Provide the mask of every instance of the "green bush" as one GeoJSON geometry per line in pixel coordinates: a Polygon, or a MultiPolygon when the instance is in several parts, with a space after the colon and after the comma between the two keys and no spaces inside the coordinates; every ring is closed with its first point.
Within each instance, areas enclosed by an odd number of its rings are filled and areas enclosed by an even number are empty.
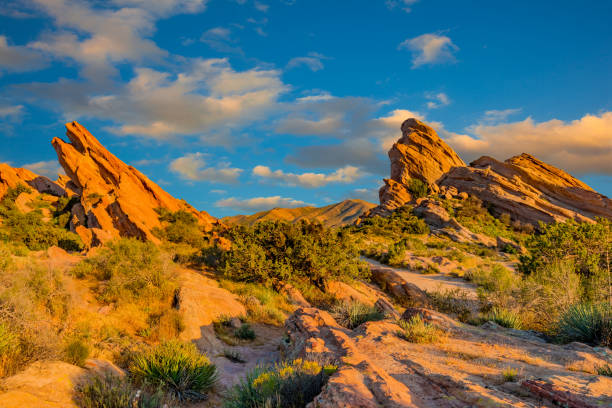
{"type": "Polygon", "coordinates": [[[138,354],[132,360],[129,370],[134,379],[139,383],[158,387],[181,401],[202,399],[206,397],[206,393],[213,387],[217,379],[217,373],[215,365],[204,355],[199,352],[194,344],[175,341],[168,341],[138,354]]]}
{"type": "Polygon", "coordinates": [[[558,324],[558,334],[561,340],[565,342],[579,341],[590,344],[612,346],[612,308],[609,304],[603,303],[596,304],[590,303],[580,303],[570,307],[561,317],[558,324]]]}
{"type": "Polygon", "coordinates": [[[408,186],[408,190],[412,193],[413,197],[413,198],[417,198],[426,197],[428,192],[428,187],[426,183],[419,179],[413,179],[415,178],[409,180],[408,186]]]}
{"type": "Polygon", "coordinates": [[[317,396],[328,379],[338,368],[333,365],[323,366],[316,362],[298,359],[291,362],[283,362],[269,368],[259,366],[247,374],[245,380],[233,387],[225,401],[224,408],[303,408],[317,396]]]}
{"type": "Polygon", "coordinates": [[[64,351],[65,357],[65,361],[75,365],[83,367],[85,364],[85,362],[89,356],[90,352],[89,346],[83,341],[79,339],[76,339],[67,344],[64,351]]]}
{"type": "Polygon", "coordinates": [[[159,393],[152,395],[141,390],[136,389],[130,382],[128,378],[109,374],[91,376],[76,387],[77,394],[76,397],[80,408],[162,408],[163,404],[163,399],[159,393]]]}
{"type": "Polygon", "coordinates": [[[162,224],[162,228],[155,228],[153,232],[160,238],[173,243],[186,243],[193,247],[199,248],[203,246],[208,240],[198,222],[197,218],[191,213],[184,210],[173,212],[161,207],[156,209],[159,219],[162,224]]]}
{"type": "Polygon", "coordinates": [[[516,312],[500,307],[496,306],[485,316],[485,320],[492,321],[498,324],[503,327],[514,329],[522,329],[522,323],[521,316],[516,312]]]}
{"type": "Polygon", "coordinates": [[[256,338],[256,334],[253,329],[252,329],[248,323],[243,323],[239,328],[235,330],[234,335],[237,338],[243,340],[253,340],[256,338]]]}
{"type": "Polygon", "coordinates": [[[353,225],[345,227],[346,230],[355,234],[361,234],[367,237],[374,235],[382,236],[400,240],[407,235],[415,235],[426,234],[430,232],[429,228],[423,220],[415,216],[412,211],[412,207],[406,205],[395,210],[390,216],[386,217],[376,216],[363,219],[359,225],[353,225]]]}
{"type": "Polygon", "coordinates": [[[155,244],[130,238],[124,238],[109,243],[92,257],[88,257],[74,267],[73,272],[79,278],[90,277],[102,282],[97,289],[100,300],[106,303],[125,302],[130,302],[136,299],[167,299],[173,296],[176,286],[172,264],[170,260],[166,259],[155,244]]]}
{"type": "Polygon", "coordinates": [[[519,374],[518,370],[514,368],[508,367],[502,371],[502,376],[504,380],[504,382],[515,382],[518,380],[519,374]]]}
{"type": "Polygon", "coordinates": [[[597,371],[598,375],[612,377],[612,366],[608,364],[600,366],[597,367],[597,371]]]}
{"type": "Polygon", "coordinates": [[[370,306],[357,301],[345,301],[335,306],[332,311],[332,314],[339,324],[350,329],[353,329],[368,321],[376,321],[384,319],[384,313],[374,306],[370,306]]]}
{"type": "Polygon", "coordinates": [[[43,215],[39,208],[25,214],[18,210],[15,204],[15,200],[22,192],[30,192],[30,189],[22,185],[18,185],[16,188],[10,189],[6,192],[0,203],[0,216],[3,220],[0,226],[0,240],[15,243],[21,243],[31,250],[43,250],[53,246],[58,246],[69,251],[78,251],[82,249],[83,245],[81,240],[77,235],[63,228],[58,228],[54,222],[47,222],[43,221],[43,215]]]}
{"type": "Polygon", "coordinates": [[[248,282],[258,282],[270,287],[281,281],[312,285],[324,290],[326,281],[366,277],[368,270],[359,259],[359,254],[351,239],[345,233],[328,229],[319,223],[302,222],[294,224],[275,221],[258,223],[252,227],[237,226],[230,229],[227,233],[232,243],[231,249],[223,254],[221,269],[225,276],[233,280],[248,282]]]}
{"type": "Polygon", "coordinates": [[[403,320],[399,320],[398,323],[400,329],[397,333],[398,337],[410,342],[419,344],[446,341],[446,333],[438,327],[424,321],[420,315],[412,316],[409,321],[403,320]]]}

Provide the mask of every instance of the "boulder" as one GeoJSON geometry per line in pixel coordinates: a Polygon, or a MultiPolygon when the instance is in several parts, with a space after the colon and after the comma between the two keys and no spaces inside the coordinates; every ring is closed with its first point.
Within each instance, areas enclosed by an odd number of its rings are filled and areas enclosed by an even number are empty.
{"type": "Polygon", "coordinates": [[[198,211],[185,202],[173,197],[133,167],[126,164],[112,154],[93,136],[83,126],[76,122],[66,123],[67,133],[70,143],[65,142],[57,137],[52,140],[52,144],[56,151],[59,161],[71,181],[61,181],[80,195],[80,206],[74,210],[70,228],[77,232],[89,246],[97,245],[109,237],[131,237],[156,242],[160,241],[152,233],[153,228],[160,226],[156,209],[163,208],[172,211],[184,210],[194,215],[205,230],[210,230],[216,220],[205,212],[198,211]],[[78,226],[105,231],[106,235],[92,231],[88,232],[78,226]]]}
{"type": "Polygon", "coordinates": [[[409,306],[428,307],[430,304],[429,298],[426,293],[415,285],[406,281],[393,269],[374,265],[370,265],[372,280],[376,283],[387,293],[394,297],[399,302],[404,305],[409,306]]]}

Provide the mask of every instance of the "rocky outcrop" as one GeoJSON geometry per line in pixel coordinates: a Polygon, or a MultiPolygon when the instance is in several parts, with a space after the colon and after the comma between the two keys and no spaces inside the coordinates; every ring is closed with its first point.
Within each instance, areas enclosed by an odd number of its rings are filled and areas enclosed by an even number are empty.
{"type": "Polygon", "coordinates": [[[612,218],[612,200],[596,192],[592,188],[563,171],[553,166],[547,164],[528,154],[524,153],[501,162],[486,156],[482,157],[471,163],[469,167],[455,167],[442,177],[439,182],[441,186],[454,187],[458,190],[477,197],[485,203],[497,214],[507,213],[515,220],[536,225],[540,222],[551,222],[572,219],[580,221],[587,221],[599,217],[612,218]]]}
{"type": "Polygon", "coordinates": [[[412,118],[405,121],[401,126],[402,136],[392,147],[388,153],[391,163],[391,172],[390,179],[385,179],[385,184],[379,192],[382,207],[386,209],[391,210],[399,207],[411,199],[408,187],[411,179],[419,179],[435,190],[437,180],[445,173],[455,166],[465,166],[465,164],[457,154],[438,136],[434,129],[416,119],[412,118]]]}
{"type": "Polygon", "coordinates": [[[407,281],[397,273],[394,269],[371,264],[370,267],[372,281],[379,285],[383,290],[390,295],[399,303],[405,306],[422,307],[428,307],[431,303],[426,293],[417,286],[407,281]]]}
{"type": "Polygon", "coordinates": [[[46,177],[38,175],[28,169],[20,168],[14,168],[5,163],[0,163],[0,198],[2,198],[8,189],[17,187],[20,184],[31,188],[40,193],[45,193],[57,196],[61,196],[65,194],[64,188],[46,177]]]}
{"type": "Polygon", "coordinates": [[[161,207],[171,211],[185,210],[193,214],[205,229],[211,229],[216,220],[205,212],[199,212],[184,201],[176,199],[133,167],[126,164],[112,154],[78,122],[66,123],[69,144],[58,138],[53,139],[52,144],[57,153],[59,161],[71,181],[62,181],[80,196],[80,203],[74,206],[70,223],[71,230],[79,234],[87,246],[94,246],[113,237],[131,237],[158,242],[157,238],[151,232],[153,228],[160,226],[156,209],[161,207]]]}

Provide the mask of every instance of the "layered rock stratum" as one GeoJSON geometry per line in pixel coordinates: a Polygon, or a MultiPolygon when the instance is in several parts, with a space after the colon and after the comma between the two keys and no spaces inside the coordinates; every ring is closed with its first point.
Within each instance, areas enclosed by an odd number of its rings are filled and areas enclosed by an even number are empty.
{"type": "Polygon", "coordinates": [[[526,153],[512,157],[503,163],[486,155],[466,165],[459,157],[436,133],[432,128],[415,119],[408,119],[401,125],[402,137],[390,148],[391,175],[379,192],[381,205],[370,214],[384,214],[414,200],[409,189],[411,179],[418,179],[428,184],[430,193],[442,192],[447,198],[471,195],[480,199],[497,215],[508,213],[514,220],[535,225],[541,222],[563,221],[567,220],[588,221],[600,217],[612,218],[612,200],[596,191],[571,175],[526,153]]]}
{"type": "Polygon", "coordinates": [[[68,143],[58,138],[52,139],[52,144],[56,151],[59,161],[70,180],[64,180],[66,186],[78,194],[80,202],[73,207],[70,229],[79,234],[87,246],[93,246],[113,237],[131,237],[158,242],[158,238],[151,231],[160,225],[156,208],[164,208],[170,211],[186,210],[195,216],[204,229],[210,229],[217,220],[205,212],[198,211],[184,201],[173,197],[132,166],[127,165],[112,154],[84,127],[76,122],[66,123],[68,143]]]}
{"type": "Polygon", "coordinates": [[[61,196],[65,194],[65,191],[63,187],[57,183],[52,181],[46,177],[37,174],[25,168],[14,168],[5,163],[0,163],[0,199],[4,196],[6,192],[9,188],[15,188],[20,184],[26,187],[30,187],[40,193],[45,193],[57,196],[61,196]]]}

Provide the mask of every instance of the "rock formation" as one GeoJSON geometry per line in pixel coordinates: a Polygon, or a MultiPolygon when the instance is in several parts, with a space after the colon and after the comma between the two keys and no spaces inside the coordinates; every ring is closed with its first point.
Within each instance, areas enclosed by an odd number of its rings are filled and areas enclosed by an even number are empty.
{"type": "Polygon", "coordinates": [[[598,217],[612,218],[612,200],[596,192],[592,188],[563,171],[543,162],[528,154],[524,153],[501,162],[490,157],[484,156],[472,162],[469,167],[456,167],[443,176],[439,182],[440,186],[452,186],[477,197],[490,206],[496,214],[509,213],[513,219],[536,225],[540,221],[544,222],[563,221],[569,219],[584,221],[598,217]]]}
{"type": "Polygon", "coordinates": [[[150,230],[160,226],[156,209],[160,207],[173,211],[184,210],[193,214],[205,229],[210,229],[216,220],[205,212],[199,212],[184,201],[176,199],[133,167],[126,164],[113,155],[78,122],[66,123],[67,135],[72,143],[67,143],[57,137],[53,139],[52,144],[57,153],[59,161],[71,181],[62,180],[65,186],[80,195],[80,202],[73,207],[70,228],[82,237],[87,246],[93,246],[113,237],[134,237],[145,240],[158,241],[150,230]]]}
{"type": "Polygon", "coordinates": [[[45,177],[38,175],[27,169],[21,168],[14,168],[5,163],[0,163],[0,197],[1,199],[9,188],[14,188],[21,184],[27,187],[30,187],[40,193],[46,193],[57,196],[61,196],[65,194],[64,188],[58,184],[45,177]]]}
{"type": "Polygon", "coordinates": [[[465,166],[465,164],[457,154],[438,136],[434,129],[414,118],[404,121],[401,127],[402,137],[393,145],[388,154],[391,162],[391,174],[390,179],[385,179],[385,184],[379,192],[382,206],[390,210],[397,208],[409,201],[411,197],[408,187],[411,179],[418,179],[435,188],[437,180],[454,166],[465,166]]]}
{"type": "Polygon", "coordinates": [[[408,119],[402,125],[402,136],[389,151],[391,163],[391,178],[384,180],[385,184],[379,192],[380,206],[370,211],[368,215],[384,215],[409,202],[414,202],[409,189],[410,179],[420,179],[428,184],[430,192],[439,193],[445,198],[467,198],[467,194],[480,198],[497,216],[507,212],[514,220],[535,225],[539,222],[563,221],[569,219],[587,221],[599,217],[612,218],[612,200],[596,192],[584,183],[561,170],[525,153],[501,162],[485,155],[466,166],[454,151],[439,138],[433,129],[415,119],[408,119]]]}

